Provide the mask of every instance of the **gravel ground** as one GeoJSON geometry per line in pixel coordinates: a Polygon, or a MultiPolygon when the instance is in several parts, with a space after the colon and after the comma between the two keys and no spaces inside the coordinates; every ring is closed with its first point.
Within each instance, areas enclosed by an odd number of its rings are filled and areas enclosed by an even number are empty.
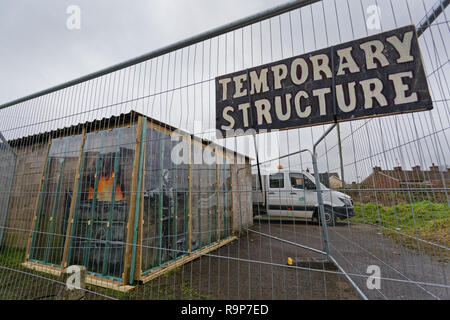
{"type": "MultiPolygon", "coordinates": [[[[324,255],[275,239],[278,238],[320,250],[323,250],[322,227],[314,223],[306,222],[288,222],[272,221],[268,223],[255,222],[252,231],[245,232],[236,241],[189,263],[144,285],[137,285],[135,290],[127,294],[121,294],[94,287],[88,288],[93,291],[117,298],[126,299],[277,299],[361,299],[348,280],[330,263],[322,263],[324,255]],[[293,259],[293,266],[288,265],[288,258],[293,259]],[[264,236],[256,232],[270,235],[275,238],[264,236]]],[[[448,289],[438,285],[447,285],[450,274],[448,264],[448,250],[438,249],[431,255],[426,255],[420,250],[407,249],[398,242],[385,237],[375,227],[358,224],[349,225],[343,222],[328,228],[330,241],[331,254],[369,299],[449,299],[448,289]],[[369,265],[379,265],[382,280],[380,289],[368,289],[366,282],[368,276],[366,272],[369,265]]],[[[61,287],[57,282],[15,271],[2,269],[0,273],[0,299],[55,299],[61,287]]],[[[106,298],[89,292],[84,299],[101,299],[106,298]]]]}
{"type": "MultiPolygon", "coordinates": [[[[440,287],[439,285],[447,285],[450,275],[448,263],[448,250],[436,248],[433,255],[427,255],[421,250],[414,250],[406,248],[400,243],[383,236],[376,227],[359,224],[349,224],[341,222],[335,226],[328,228],[330,243],[331,254],[345,271],[350,274],[352,279],[369,299],[449,299],[449,293],[447,288],[440,287]],[[368,275],[367,267],[371,265],[379,266],[382,280],[380,289],[368,289],[366,283],[368,275]]],[[[253,229],[273,236],[318,249],[324,249],[321,235],[322,227],[314,223],[302,222],[287,223],[270,221],[270,223],[256,223],[253,229]]],[[[252,259],[264,260],[264,258],[257,259],[260,255],[266,259],[272,255],[271,262],[285,264],[288,256],[302,260],[313,257],[317,258],[321,255],[286,244],[281,245],[280,241],[271,239],[254,234],[249,237],[255,240],[252,244],[252,259]],[[260,241],[264,244],[254,246],[260,241]]],[[[312,291],[318,293],[324,289],[322,283],[311,282],[312,291]]],[[[240,239],[242,248],[246,248],[246,239],[240,239]]]]}

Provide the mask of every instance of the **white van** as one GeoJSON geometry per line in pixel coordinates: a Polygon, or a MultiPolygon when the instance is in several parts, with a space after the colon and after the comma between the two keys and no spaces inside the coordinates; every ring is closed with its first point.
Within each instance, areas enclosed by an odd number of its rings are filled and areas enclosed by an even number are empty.
{"type": "MultiPolygon", "coordinates": [[[[315,179],[308,171],[298,172],[281,169],[277,172],[269,175],[262,175],[262,193],[259,187],[259,180],[258,175],[253,175],[253,190],[252,197],[254,216],[270,216],[292,218],[302,218],[320,221],[318,212],[318,203],[315,179]]],[[[354,215],[354,210],[352,198],[346,194],[328,188],[321,184],[324,206],[326,225],[334,225],[337,218],[346,219],[354,215]]]]}

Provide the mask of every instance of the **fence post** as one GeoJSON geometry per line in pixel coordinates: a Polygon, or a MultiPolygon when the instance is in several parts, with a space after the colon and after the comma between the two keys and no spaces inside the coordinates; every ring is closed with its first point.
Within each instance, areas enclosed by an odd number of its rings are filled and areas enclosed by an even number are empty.
{"type": "Polygon", "coordinates": [[[316,187],[317,197],[319,206],[319,210],[318,214],[320,215],[320,219],[323,231],[324,247],[325,245],[324,251],[326,252],[327,258],[329,258],[330,252],[329,247],[329,243],[327,225],[325,221],[325,217],[323,201],[322,192],[320,184],[320,179],[318,167],[317,162],[317,157],[314,151],[311,156],[312,156],[313,167],[316,187]]]}
{"type": "Polygon", "coordinates": [[[86,276],[86,268],[83,266],[77,265],[73,265],[68,268],[62,270],[60,278],[62,283],[64,284],[59,291],[57,295],[57,300],[81,300],[85,298],[86,276]]]}
{"type": "Polygon", "coordinates": [[[312,156],[313,167],[316,187],[317,197],[318,198],[319,210],[318,214],[320,215],[320,219],[322,226],[323,230],[324,244],[325,246],[324,251],[326,252],[328,260],[330,255],[328,234],[327,225],[325,221],[325,215],[323,201],[321,186],[320,181],[320,176],[318,168],[317,161],[316,149],[318,144],[337,126],[337,122],[327,129],[327,131],[315,142],[311,156],[312,156]]]}

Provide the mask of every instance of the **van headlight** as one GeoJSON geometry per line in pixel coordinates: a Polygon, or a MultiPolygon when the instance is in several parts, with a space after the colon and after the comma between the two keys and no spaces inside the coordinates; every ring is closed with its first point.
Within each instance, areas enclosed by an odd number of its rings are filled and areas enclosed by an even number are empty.
{"type": "Polygon", "coordinates": [[[343,202],[346,206],[352,206],[352,200],[348,198],[344,197],[339,197],[339,201],[340,199],[342,203],[343,202]]]}

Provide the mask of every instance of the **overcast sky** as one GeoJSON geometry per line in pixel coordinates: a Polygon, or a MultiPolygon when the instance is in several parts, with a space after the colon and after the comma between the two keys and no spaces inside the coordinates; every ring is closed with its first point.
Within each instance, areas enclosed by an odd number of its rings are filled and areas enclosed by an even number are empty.
{"type": "Polygon", "coordinates": [[[235,20],[288,1],[278,0],[159,0],[37,0],[1,0],[0,5],[0,41],[1,45],[0,56],[0,103],[4,103],[129,59],[235,20]],[[69,16],[66,12],[68,5],[78,5],[81,10],[81,28],[77,30],[69,30],[66,26],[66,21],[69,16]]]}
{"type": "MultiPolygon", "coordinates": [[[[99,106],[116,105],[110,112],[125,112],[132,108],[157,119],[196,133],[213,129],[215,124],[214,86],[210,79],[222,74],[296,55],[411,24],[417,25],[436,0],[326,0],[316,4],[255,25],[229,34],[227,38],[221,37],[195,45],[159,59],[154,59],[85,85],[92,89],[90,96],[84,90],[84,83],[73,90],[84,100],[61,104],[56,99],[38,98],[45,106],[23,104],[0,111],[0,130],[9,138],[45,131],[90,120],[100,114],[86,112],[99,106]],[[380,7],[381,29],[368,30],[366,26],[367,8],[375,3],[380,7]],[[210,61],[216,65],[216,51],[221,51],[220,67],[203,75],[203,67],[210,61]],[[101,100],[92,92],[106,90],[105,83],[113,83],[112,94],[101,100]],[[173,90],[172,95],[160,92],[193,83],[200,83],[187,89],[173,90]],[[131,75],[133,82],[127,85],[127,92],[124,80],[131,75]],[[168,101],[173,101],[173,110],[168,114],[168,101]],[[174,66],[174,57],[181,61],[183,70],[180,65],[174,66]],[[198,132],[194,128],[199,120],[203,121],[198,132]],[[77,113],[83,113],[82,117],[65,117],[77,113]],[[121,102],[136,99],[132,105],[121,102]],[[178,74],[172,85],[172,74],[178,74]],[[209,57],[207,53],[211,47],[213,52],[209,57]],[[152,94],[154,98],[141,98],[152,94]],[[55,119],[64,118],[64,123],[55,119]]],[[[1,0],[0,5],[0,103],[4,103],[99,70],[280,4],[289,2],[285,0],[136,0],[130,1],[104,0],[65,1],[61,0],[1,0]],[[66,11],[69,5],[77,5],[81,11],[81,25],[79,30],[68,30],[66,23],[70,15],[66,11]]],[[[387,117],[375,120],[364,127],[365,120],[342,124],[344,157],[349,182],[361,176],[367,176],[376,164],[385,168],[400,165],[406,168],[419,164],[426,167],[434,163],[444,165],[450,162],[449,137],[450,120],[449,99],[450,66],[448,62],[450,48],[449,7],[429,31],[419,39],[434,105],[433,111],[395,117],[387,117]]],[[[273,135],[277,152],[261,158],[269,159],[310,146],[324,132],[324,126],[289,131],[273,135]]],[[[320,147],[329,151],[322,159],[321,170],[338,171],[339,167],[335,133],[320,147]]],[[[226,139],[227,147],[237,149],[240,140],[226,139]]],[[[63,97],[73,97],[70,88],[61,93],[63,97]]],[[[297,156],[288,166],[301,165],[297,156]]],[[[102,116],[109,116],[107,108],[102,116]]]]}

